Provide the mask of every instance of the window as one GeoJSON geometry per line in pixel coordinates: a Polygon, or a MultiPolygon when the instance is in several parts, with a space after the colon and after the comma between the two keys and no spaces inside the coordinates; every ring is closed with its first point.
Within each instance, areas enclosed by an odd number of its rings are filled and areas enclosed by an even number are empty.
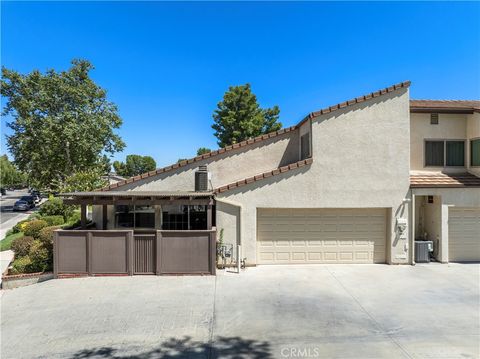
{"type": "Polygon", "coordinates": [[[446,166],[463,166],[465,165],[464,161],[465,157],[464,148],[464,141],[446,141],[446,166]]]}
{"type": "Polygon", "coordinates": [[[300,138],[301,144],[301,159],[309,158],[311,156],[310,151],[310,137],[309,133],[306,134],[301,136],[301,140],[300,138]]]}
{"type": "Polygon", "coordinates": [[[135,228],[155,228],[155,210],[153,206],[147,205],[136,205],[134,214],[135,220],[135,228]]]}
{"type": "Polygon", "coordinates": [[[116,205],[115,208],[115,224],[116,228],[155,228],[155,210],[153,206],[147,205],[116,205]]]}
{"type": "Polygon", "coordinates": [[[425,141],[425,166],[430,166],[443,167],[447,166],[452,167],[460,167],[465,165],[465,145],[464,141],[445,140],[438,140],[434,141],[425,141]]]}
{"type": "Polygon", "coordinates": [[[425,146],[425,166],[443,166],[444,162],[444,141],[426,141],[425,146]]]}
{"type": "Polygon", "coordinates": [[[203,205],[166,205],[162,207],[162,219],[163,217],[162,229],[167,230],[202,230],[207,229],[207,206],[203,205]]]}
{"type": "Polygon", "coordinates": [[[126,205],[117,205],[119,206],[115,206],[115,227],[118,228],[118,227],[133,228],[134,226],[134,206],[126,205]]]}
{"type": "Polygon", "coordinates": [[[432,125],[437,125],[439,122],[439,114],[437,113],[432,113],[430,117],[430,121],[432,125]]]}
{"type": "Polygon", "coordinates": [[[480,138],[478,139],[474,139],[470,141],[470,146],[471,166],[480,166],[480,138]]]}

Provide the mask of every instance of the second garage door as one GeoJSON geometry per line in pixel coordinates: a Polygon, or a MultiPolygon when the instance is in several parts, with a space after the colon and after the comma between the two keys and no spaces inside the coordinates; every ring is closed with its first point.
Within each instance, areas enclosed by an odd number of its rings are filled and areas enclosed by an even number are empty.
{"type": "Polygon", "coordinates": [[[469,262],[474,261],[480,261],[480,208],[453,208],[449,210],[449,261],[469,262]]]}
{"type": "Polygon", "coordinates": [[[257,264],[327,263],[384,263],[386,246],[386,209],[257,209],[257,264]]]}

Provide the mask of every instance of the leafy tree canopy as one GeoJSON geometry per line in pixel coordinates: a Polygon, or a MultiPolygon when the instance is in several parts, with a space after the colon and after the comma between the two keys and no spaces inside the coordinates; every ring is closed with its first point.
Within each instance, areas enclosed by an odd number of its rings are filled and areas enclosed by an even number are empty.
{"type": "Polygon", "coordinates": [[[7,155],[2,155],[0,158],[0,187],[21,186],[26,185],[27,181],[26,176],[22,172],[18,171],[16,167],[9,161],[7,155]]]}
{"type": "Polygon", "coordinates": [[[222,101],[218,103],[217,107],[213,115],[214,123],[212,127],[218,140],[218,145],[222,147],[243,141],[247,139],[278,130],[283,126],[278,120],[280,111],[278,106],[264,109],[260,108],[256,96],[252,93],[250,84],[238,86],[233,86],[225,93],[222,101]]]}
{"type": "Polygon", "coordinates": [[[156,169],[156,163],[154,159],[150,156],[132,155],[127,155],[126,162],[114,161],[113,165],[114,169],[117,174],[122,176],[129,177],[135,176],[147,172],[152,171],[156,169]]]}
{"type": "Polygon", "coordinates": [[[204,147],[202,147],[197,150],[197,156],[198,156],[208,153],[212,151],[211,149],[204,147]]]}
{"type": "Polygon", "coordinates": [[[96,168],[78,172],[66,178],[63,185],[61,189],[62,192],[73,192],[92,191],[104,187],[108,185],[108,181],[100,177],[104,174],[101,168],[96,168]]]}
{"type": "Polygon", "coordinates": [[[44,73],[35,70],[28,74],[22,74],[2,67],[1,93],[7,100],[2,115],[12,115],[13,121],[7,124],[13,130],[13,134],[7,137],[7,145],[14,158],[14,163],[27,174],[31,184],[39,188],[57,190],[64,187],[66,178],[82,172],[106,167],[103,154],[112,154],[123,149],[124,143],[114,131],[122,125],[116,105],[107,100],[106,91],[97,85],[88,75],[93,68],[90,62],[83,60],[72,60],[72,66],[66,71],[58,72],[52,69],[44,73]]]}

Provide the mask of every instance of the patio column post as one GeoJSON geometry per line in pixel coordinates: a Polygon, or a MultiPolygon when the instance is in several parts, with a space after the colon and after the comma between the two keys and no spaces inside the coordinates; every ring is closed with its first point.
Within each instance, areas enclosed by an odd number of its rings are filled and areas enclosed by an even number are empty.
{"type": "Polygon", "coordinates": [[[210,230],[212,229],[212,206],[213,205],[209,204],[207,206],[207,229],[210,230]]]}
{"type": "Polygon", "coordinates": [[[107,205],[103,205],[102,208],[102,229],[105,230],[107,229],[107,220],[108,218],[107,205]]]}
{"type": "Polygon", "coordinates": [[[86,213],[87,205],[85,204],[81,204],[81,228],[84,229],[86,228],[86,213]]]}

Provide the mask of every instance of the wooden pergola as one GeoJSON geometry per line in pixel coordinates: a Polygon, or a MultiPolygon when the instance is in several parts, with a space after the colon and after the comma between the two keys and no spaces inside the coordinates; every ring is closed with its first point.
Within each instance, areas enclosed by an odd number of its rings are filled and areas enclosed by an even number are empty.
{"type": "Polygon", "coordinates": [[[79,205],[81,209],[81,227],[85,229],[87,220],[86,211],[88,205],[102,205],[102,228],[107,229],[107,205],[161,205],[176,204],[203,205],[207,206],[207,228],[212,229],[212,207],[214,204],[214,193],[209,191],[201,192],[177,191],[94,191],[90,192],[81,192],[63,193],[59,195],[63,198],[65,204],[74,205],[79,205]]]}

